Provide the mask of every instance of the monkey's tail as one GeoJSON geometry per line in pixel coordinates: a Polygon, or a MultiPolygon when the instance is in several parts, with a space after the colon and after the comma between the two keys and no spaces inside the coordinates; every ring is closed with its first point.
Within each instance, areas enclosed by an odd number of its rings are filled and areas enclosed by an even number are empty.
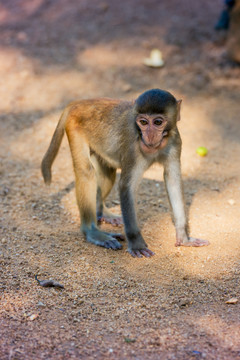
{"type": "Polygon", "coordinates": [[[41,165],[41,169],[44,180],[44,182],[48,185],[50,185],[52,176],[51,171],[51,167],[56,157],[58,152],[64,135],[65,129],[65,124],[69,113],[69,109],[67,108],[62,114],[59,121],[52,138],[51,142],[47,151],[42,161],[41,165]]]}

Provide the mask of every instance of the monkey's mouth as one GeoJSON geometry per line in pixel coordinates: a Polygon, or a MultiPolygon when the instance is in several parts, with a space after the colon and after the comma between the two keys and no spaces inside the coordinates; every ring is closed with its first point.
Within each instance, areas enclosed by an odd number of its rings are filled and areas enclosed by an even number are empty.
{"type": "Polygon", "coordinates": [[[163,136],[161,140],[158,143],[154,144],[147,144],[142,137],[140,144],[141,148],[144,153],[153,154],[164,148],[167,144],[168,140],[167,136],[167,132],[166,134],[163,134],[163,136]]]}

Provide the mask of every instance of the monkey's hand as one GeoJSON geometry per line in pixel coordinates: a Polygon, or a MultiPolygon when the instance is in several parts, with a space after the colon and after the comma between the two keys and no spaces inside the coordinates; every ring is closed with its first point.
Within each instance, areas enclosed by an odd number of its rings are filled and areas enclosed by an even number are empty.
{"type": "Polygon", "coordinates": [[[198,238],[188,237],[186,241],[186,239],[181,239],[177,238],[175,246],[186,246],[195,247],[208,246],[210,244],[209,241],[200,239],[198,238]]]}

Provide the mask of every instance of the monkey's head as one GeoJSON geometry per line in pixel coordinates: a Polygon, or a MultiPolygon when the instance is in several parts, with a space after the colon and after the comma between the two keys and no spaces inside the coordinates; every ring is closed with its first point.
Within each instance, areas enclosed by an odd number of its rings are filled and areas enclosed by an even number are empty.
{"type": "Polygon", "coordinates": [[[158,89],[153,89],[145,92],[138,97],[135,102],[136,120],[136,124],[140,134],[140,146],[142,151],[147,154],[154,154],[165,147],[167,145],[170,132],[176,126],[176,122],[180,119],[180,112],[181,100],[176,100],[172,94],[166,91],[158,89]]]}

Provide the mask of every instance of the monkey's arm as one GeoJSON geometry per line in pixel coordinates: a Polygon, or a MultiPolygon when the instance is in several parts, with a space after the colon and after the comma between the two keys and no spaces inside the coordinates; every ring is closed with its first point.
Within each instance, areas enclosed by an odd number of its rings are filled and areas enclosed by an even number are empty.
{"type": "Polygon", "coordinates": [[[176,152],[176,155],[167,160],[164,166],[164,176],[165,184],[170,204],[172,209],[173,215],[176,231],[176,246],[194,246],[196,247],[209,245],[208,241],[196,238],[189,237],[188,232],[188,227],[187,218],[186,214],[184,201],[182,180],[181,176],[180,157],[180,152],[176,152]]]}
{"type": "Polygon", "coordinates": [[[128,171],[123,168],[119,184],[120,192],[121,207],[125,230],[126,235],[128,243],[128,252],[134,257],[143,257],[141,256],[150,257],[155,254],[147,248],[147,245],[143,238],[138,225],[135,210],[135,204],[134,197],[138,178],[136,170],[132,169],[128,171]]]}

